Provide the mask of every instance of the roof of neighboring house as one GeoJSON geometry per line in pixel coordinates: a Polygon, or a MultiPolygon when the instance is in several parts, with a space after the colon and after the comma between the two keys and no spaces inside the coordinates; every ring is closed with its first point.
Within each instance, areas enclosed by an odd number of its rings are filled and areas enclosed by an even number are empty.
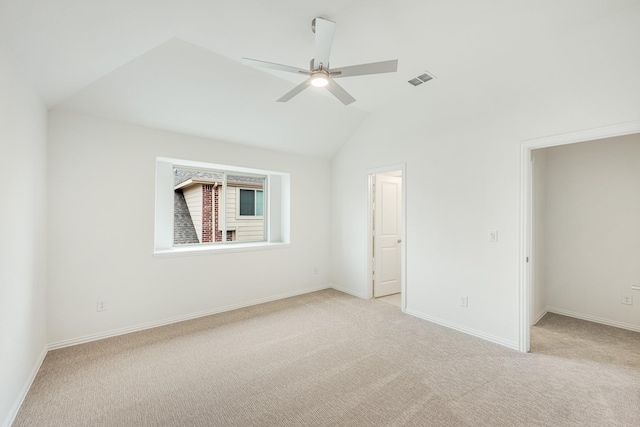
{"type": "Polygon", "coordinates": [[[190,178],[174,186],[174,190],[184,189],[191,186],[195,184],[203,184],[208,185],[221,184],[223,181],[209,178],[190,178]]]}
{"type": "Polygon", "coordinates": [[[228,183],[239,184],[245,183],[250,184],[261,184],[264,182],[264,178],[263,178],[244,176],[228,175],[227,177],[227,181],[228,183]]]}
{"type": "Polygon", "coordinates": [[[184,196],[180,190],[174,193],[174,244],[187,244],[200,243],[184,196]]]}
{"type": "MultiPolygon", "coordinates": [[[[174,190],[182,189],[195,184],[209,184],[222,183],[224,176],[221,172],[204,171],[184,169],[174,168],[174,190]]],[[[227,175],[227,184],[236,186],[243,185],[256,188],[256,187],[261,188],[264,184],[264,178],[238,175],[227,175]]]]}
{"type": "Polygon", "coordinates": [[[223,173],[216,172],[195,170],[174,168],[174,186],[193,178],[200,179],[206,179],[210,180],[215,181],[215,180],[222,181],[223,177],[223,173]]]}

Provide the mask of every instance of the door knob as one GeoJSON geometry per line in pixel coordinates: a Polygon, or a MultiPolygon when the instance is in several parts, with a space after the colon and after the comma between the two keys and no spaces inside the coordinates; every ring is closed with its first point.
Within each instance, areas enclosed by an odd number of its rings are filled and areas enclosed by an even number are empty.
{"type": "Polygon", "coordinates": [[[397,243],[401,243],[401,239],[399,239],[398,238],[397,243]]]}

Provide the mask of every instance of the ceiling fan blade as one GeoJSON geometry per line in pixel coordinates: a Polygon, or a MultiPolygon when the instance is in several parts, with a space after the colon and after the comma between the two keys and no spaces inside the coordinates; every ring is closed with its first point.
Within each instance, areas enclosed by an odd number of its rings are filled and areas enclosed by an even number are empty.
{"type": "Polygon", "coordinates": [[[380,62],[364,64],[331,69],[331,77],[336,78],[347,77],[364,75],[386,73],[397,71],[398,60],[389,60],[380,62]]]}
{"type": "Polygon", "coordinates": [[[326,86],[329,91],[345,105],[349,105],[351,103],[357,101],[339,85],[337,83],[330,79],[327,86],[326,86]]]}
{"type": "Polygon", "coordinates": [[[301,92],[305,89],[310,85],[311,81],[312,80],[308,79],[303,82],[295,87],[280,98],[276,101],[279,102],[286,102],[301,92]]]}
{"type": "Polygon", "coordinates": [[[246,58],[242,58],[242,64],[246,65],[250,65],[259,67],[295,73],[300,73],[309,75],[311,71],[281,64],[274,63],[258,60],[246,58]]]}
{"type": "Polygon", "coordinates": [[[313,23],[315,35],[315,54],[314,58],[313,69],[317,69],[321,63],[326,70],[329,66],[329,60],[335,29],[336,23],[319,17],[314,19],[313,23]]]}

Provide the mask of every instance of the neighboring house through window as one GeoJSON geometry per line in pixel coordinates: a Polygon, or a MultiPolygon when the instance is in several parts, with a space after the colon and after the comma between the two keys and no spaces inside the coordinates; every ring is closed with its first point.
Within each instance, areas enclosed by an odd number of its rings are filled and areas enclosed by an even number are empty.
{"type": "Polygon", "coordinates": [[[174,167],[174,187],[175,207],[184,200],[187,209],[176,209],[174,213],[174,245],[238,241],[252,242],[266,240],[263,214],[264,210],[264,192],[267,176],[240,174],[234,172],[193,169],[174,167]],[[186,241],[183,236],[187,235],[183,227],[191,228],[186,219],[185,211],[189,213],[197,239],[186,241]]]}
{"type": "Polygon", "coordinates": [[[158,158],[156,176],[156,253],[182,247],[194,247],[206,244],[244,243],[286,243],[288,238],[289,175],[284,173],[237,168],[186,161],[158,158]],[[165,184],[171,182],[172,199],[170,204],[165,184]],[[171,226],[173,236],[169,237],[167,225],[171,226]],[[166,175],[170,171],[171,175],[170,181],[166,175]]]}

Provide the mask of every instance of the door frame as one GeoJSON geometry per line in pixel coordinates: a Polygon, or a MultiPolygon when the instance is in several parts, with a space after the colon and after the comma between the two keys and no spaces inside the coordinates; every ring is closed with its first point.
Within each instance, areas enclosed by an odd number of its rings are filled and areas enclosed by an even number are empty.
{"type": "Polygon", "coordinates": [[[532,156],[532,150],[537,149],[590,141],[632,134],[640,133],[640,121],[633,121],[568,133],[534,139],[521,142],[521,154],[520,223],[520,254],[519,307],[519,329],[518,350],[525,353],[530,351],[530,343],[531,309],[533,302],[533,287],[531,281],[534,261],[533,254],[533,195],[532,190],[533,180],[531,160],[532,156]]]}
{"type": "Polygon", "coordinates": [[[400,268],[401,290],[401,308],[402,312],[406,312],[407,300],[406,261],[406,237],[407,223],[406,219],[407,215],[406,202],[407,187],[406,182],[406,163],[397,164],[368,169],[365,177],[367,200],[365,215],[366,233],[365,257],[366,261],[365,266],[365,295],[366,299],[373,299],[373,279],[372,275],[373,267],[372,257],[373,249],[373,242],[371,230],[373,229],[372,217],[371,213],[372,209],[372,181],[371,177],[378,174],[397,171],[401,171],[402,182],[401,189],[401,200],[400,204],[401,212],[401,242],[400,246],[401,254],[400,268]]]}

